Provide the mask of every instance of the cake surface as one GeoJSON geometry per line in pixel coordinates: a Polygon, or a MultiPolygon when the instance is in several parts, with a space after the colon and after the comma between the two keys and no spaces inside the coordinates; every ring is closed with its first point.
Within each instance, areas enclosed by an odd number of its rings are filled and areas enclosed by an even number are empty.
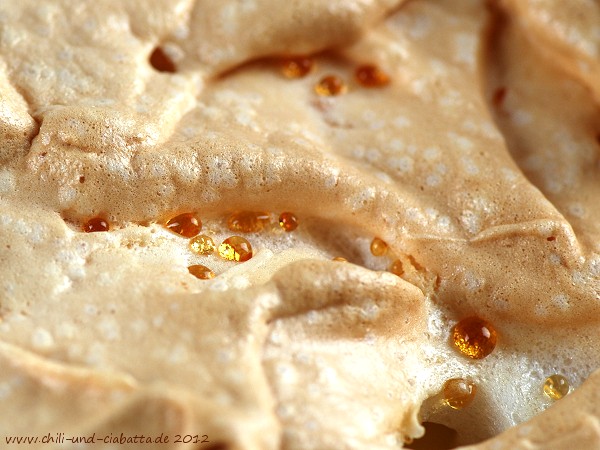
{"type": "MultiPolygon", "coordinates": [[[[456,431],[455,444],[469,449],[599,447],[600,441],[598,322],[600,306],[600,4],[591,0],[413,0],[349,0],[276,2],[272,0],[40,2],[24,1],[0,3],[0,399],[0,447],[17,448],[15,437],[38,437],[29,448],[81,448],[64,438],[95,436],[94,448],[124,448],[118,438],[169,436],[169,442],[151,443],[162,448],[253,449],[418,449],[427,423],[440,423],[456,431]],[[200,219],[199,232],[218,244],[237,234],[252,245],[252,258],[242,262],[192,252],[189,241],[164,225],[188,212],[200,219]],[[451,342],[455,324],[468,317],[484,318],[498,342],[482,359],[469,359],[451,342]],[[443,397],[445,382],[458,378],[477,386],[471,405],[454,410],[443,397]],[[564,375],[571,391],[558,401],[544,394],[544,382],[550,375],[564,375]],[[235,230],[231,215],[240,212],[253,226],[235,230]],[[287,230],[277,222],[283,212],[298,223],[287,230]],[[191,265],[206,266],[195,277],[191,265]]],[[[149,448],[139,440],[124,444],[149,448]]]]}

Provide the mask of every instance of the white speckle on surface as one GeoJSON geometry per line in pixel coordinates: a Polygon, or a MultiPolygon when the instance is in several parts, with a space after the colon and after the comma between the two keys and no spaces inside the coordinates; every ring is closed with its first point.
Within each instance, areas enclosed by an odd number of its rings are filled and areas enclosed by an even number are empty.
{"type": "Polygon", "coordinates": [[[75,199],[77,195],[77,193],[75,189],[69,186],[61,186],[58,190],[58,199],[59,201],[63,206],[72,203],[75,199]]]}
{"type": "Polygon", "coordinates": [[[213,187],[228,188],[234,188],[238,183],[238,179],[233,171],[231,161],[221,157],[215,156],[209,160],[208,165],[209,182],[213,187]]]}
{"type": "Polygon", "coordinates": [[[247,276],[243,275],[239,275],[231,279],[232,283],[231,284],[232,288],[236,289],[241,290],[248,288],[251,284],[247,276]]]}
{"type": "Polygon", "coordinates": [[[548,258],[551,263],[555,265],[560,265],[562,260],[560,255],[559,255],[555,253],[551,253],[548,258]]]}
{"type": "Polygon", "coordinates": [[[405,146],[404,142],[399,139],[395,138],[390,143],[389,148],[393,151],[397,152],[402,150],[405,146]]]}
{"type": "Polygon", "coordinates": [[[412,171],[413,169],[414,162],[412,158],[408,156],[404,156],[400,157],[388,158],[388,163],[390,168],[400,173],[407,173],[412,171]]]}
{"type": "Polygon", "coordinates": [[[0,170],[0,194],[6,194],[15,190],[16,184],[14,176],[9,170],[0,170]]]}
{"type": "Polygon", "coordinates": [[[511,169],[505,167],[501,169],[501,171],[502,175],[506,181],[510,182],[514,182],[517,180],[518,176],[517,172],[511,169]]]}
{"type": "Polygon", "coordinates": [[[441,182],[441,178],[439,175],[435,174],[432,174],[427,176],[425,181],[427,185],[431,187],[435,187],[439,185],[441,182]]]}
{"type": "Polygon", "coordinates": [[[229,288],[229,284],[227,280],[222,278],[216,277],[210,284],[209,289],[213,291],[221,292],[225,291],[229,288]]]}
{"type": "Polygon", "coordinates": [[[66,291],[70,289],[72,285],[72,281],[68,276],[64,275],[58,277],[58,279],[55,284],[52,288],[52,291],[53,295],[56,295],[66,291]]]}
{"type": "Polygon", "coordinates": [[[310,310],[306,315],[307,322],[312,325],[316,324],[319,318],[319,314],[314,310],[310,310]]]}
{"type": "Polygon", "coordinates": [[[379,315],[379,308],[377,304],[373,303],[370,303],[366,305],[361,309],[360,313],[363,318],[367,320],[372,320],[376,319],[379,315]]]}
{"type": "Polygon", "coordinates": [[[468,271],[464,273],[464,282],[466,287],[470,292],[474,292],[478,290],[483,286],[484,282],[481,278],[479,278],[474,274],[468,271]]]}
{"type": "Polygon", "coordinates": [[[585,214],[585,210],[583,206],[582,205],[578,203],[573,203],[575,204],[571,204],[568,206],[568,210],[569,214],[575,217],[579,218],[583,218],[585,214]]]}
{"type": "Polygon", "coordinates": [[[519,426],[517,433],[519,437],[525,437],[530,435],[532,430],[532,427],[529,425],[524,425],[520,427],[519,426]]]}
{"type": "Polygon", "coordinates": [[[410,126],[411,122],[409,118],[405,116],[397,116],[392,122],[394,126],[400,129],[406,128],[410,126]]]}
{"type": "Polygon", "coordinates": [[[438,158],[440,154],[440,150],[436,147],[429,147],[425,149],[423,153],[423,157],[428,161],[432,161],[438,158]]]}
{"type": "Polygon", "coordinates": [[[114,341],[120,339],[120,332],[118,323],[112,318],[104,318],[97,326],[105,340],[110,341],[114,341]]]}
{"type": "Polygon", "coordinates": [[[221,9],[219,17],[219,22],[220,26],[227,35],[233,35],[236,33],[238,21],[236,16],[238,11],[236,3],[226,3],[221,9]]]}
{"type": "Polygon", "coordinates": [[[479,174],[479,168],[471,158],[463,157],[462,159],[461,157],[461,162],[462,166],[466,173],[470,175],[475,175],[479,174]]]}
{"type": "Polygon", "coordinates": [[[372,186],[364,189],[358,193],[346,199],[346,203],[354,210],[358,210],[364,208],[375,199],[375,190],[372,186]]]}
{"type": "Polygon", "coordinates": [[[34,349],[39,350],[48,350],[54,346],[54,339],[50,332],[44,328],[38,327],[33,332],[31,338],[31,343],[34,349]]]}
{"type": "Polygon", "coordinates": [[[512,121],[515,125],[519,126],[523,126],[531,124],[533,122],[533,118],[532,114],[526,111],[522,110],[518,110],[514,111],[512,115],[512,121]]]}
{"type": "Polygon", "coordinates": [[[6,382],[2,383],[0,383],[0,400],[4,400],[9,397],[12,393],[12,388],[10,384],[6,382]]]}
{"type": "Polygon", "coordinates": [[[106,349],[101,343],[97,342],[91,344],[86,355],[85,360],[86,363],[92,366],[99,366],[104,362],[106,349]]]}
{"type": "Polygon", "coordinates": [[[96,306],[92,304],[88,304],[84,305],[84,312],[89,315],[91,315],[93,316],[98,314],[98,310],[96,306]]]}
{"type": "Polygon", "coordinates": [[[460,221],[467,232],[475,234],[481,230],[480,217],[474,212],[470,210],[466,210],[461,213],[460,217],[460,221]]]}
{"type": "Polygon", "coordinates": [[[381,153],[379,150],[374,148],[371,148],[366,150],[365,154],[365,158],[367,161],[371,163],[376,162],[381,158],[381,153]]]}
{"type": "Polygon", "coordinates": [[[338,168],[330,168],[326,171],[328,172],[324,178],[324,180],[325,188],[330,189],[334,187],[338,184],[340,171],[338,168]]]}
{"type": "Polygon", "coordinates": [[[566,311],[570,306],[569,299],[567,295],[563,294],[557,294],[551,298],[552,303],[562,311],[566,311]]]}
{"type": "Polygon", "coordinates": [[[431,100],[431,90],[430,92],[431,87],[428,80],[424,78],[418,78],[412,80],[409,84],[412,91],[415,95],[420,96],[424,100],[431,100]]]}
{"type": "Polygon", "coordinates": [[[394,181],[393,180],[388,174],[380,171],[377,171],[375,174],[376,177],[380,180],[387,184],[393,184],[394,181]]]}
{"type": "Polygon", "coordinates": [[[448,232],[452,231],[452,223],[450,217],[446,216],[441,216],[437,218],[436,224],[438,228],[439,229],[444,232],[448,232]]]}
{"type": "Polygon", "coordinates": [[[72,323],[66,322],[62,322],[58,327],[56,333],[58,337],[60,337],[70,339],[74,337],[76,333],[76,329],[74,325],[72,323]]]}
{"type": "Polygon", "coordinates": [[[473,35],[464,33],[458,33],[455,38],[454,43],[454,60],[460,63],[464,63],[470,67],[475,67],[475,56],[477,48],[477,37],[473,35]]]}
{"type": "Polygon", "coordinates": [[[168,355],[166,360],[171,364],[177,364],[186,363],[189,359],[189,355],[187,350],[184,346],[180,344],[176,344],[168,355]]]}

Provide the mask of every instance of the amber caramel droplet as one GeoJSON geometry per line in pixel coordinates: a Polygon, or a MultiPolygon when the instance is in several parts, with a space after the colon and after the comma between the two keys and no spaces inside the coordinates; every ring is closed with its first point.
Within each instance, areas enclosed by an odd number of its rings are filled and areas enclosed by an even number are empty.
{"type": "Polygon", "coordinates": [[[370,247],[371,253],[375,256],[384,256],[388,249],[388,246],[386,242],[381,239],[377,237],[375,237],[371,243],[370,247]]]}
{"type": "Polygon", "coordinates": [[[195,214],[191,213],[185,213],[174,217],[167,221],[165,225],[166,228],[175,233],[184,237],[189,238],[196,236],[200,231],[202,227],[201,221],[195,214]]]}
{"type": "Polygon", "coordinates": [[[97,232],[108,231],[110,227],[108,221],[100,217],[95,217],[90,219],[84,224],[83,229],[86,232],[97,232]]]}
{"type": "Polygon", "coordinates": [[[201,265],[192,265],[188,267],[188,271],[197,278],[206,280],[207,279],[211,279],[215,277],[215,273],[210,269],[205,266],[201,265]]]}
{"type": "Polygon", "coordinates": [[[253,256],[251,244],[245,238],[238,236],[233,236],[226,239],[219,245],[218,250],[219,255],[225,260],[242,262],[249,260],[253,256]]]}
{"type": "Polygon", "coordinates": [[[382,87],[388,85],[390,81],[390,79],[388,75],[375,65],[371,64],[366,64],[358,67],[355,72],[355,76],[358,83],[365,87],[369,88],[382,87]]]}
{"type": "Polygon", "coordinates": [[[469,381],[461,378],[454,378],[446,381],[443,388],[444,403],[454,409],[461,409],[469,405],[473,400],[477,390],[476,385],[469,381]]]}
{"type": "Polygon", "coordinates": [[[488,321],[476,316],[471,316],[462,320],[455,325],[452,332],[453,343],[461,353],[473,359],[481,359],[489,355],[495,348],[497,341],[497,334],[494,328],[488,321]]]}
{"type": "Polygon", "coordinates": [[[347,259],[342,257],[335,257],[331,260],[333,261],[340,262],[347,262],[347,259]]]}
{"type": "Polygon", "coordinates": [[[314,65],[314,61],[311,57],[305,56],[296,56],[283,59],[282,64],[282,73],[288,78],[300,78],[304,77],[310,73],[313,69],[314,65]]]}
{"type": "Polygon", "coordinates": [[[164,51],[161,47],[156,47],[150,56],[149,61],[153,68],[160,72],[172,73],[176,72],[176,66],[170,58],[164,51]]]}
{"type": "Polygon", "coordinates": [[[289,212],[283,212],[279,217],[279,225],[287,232],[293,231],[297,228],[298,224],[297,218],[293,213],[289,212]]]}
{"type": "Polygon", "coordinates": [[[270,223],[270,214],[265,212],[243,211],[232,213],[228,220],[228,227],[231,231],[238,232],[256,232],[261,231],[264,227],[270,223]]]}
{"type": "Polygon", "coordinates": [[[404,272],[403,266],[401,261],[397,259],[398,260],[393,261],[389,269],[390,272],[398,276],[403,276],[404,272]]]}
{"type": "Polygon", "coordinates": [[[216,246],[212,238],[206,235],[199,235],[190,239],[189,244],[191,251],[197,254],[204,255],[210,255],[216,250],[216,246]]]}
{"type": "Polygon", "coordinates": [[[318,95],[325,96],[334,96],[342,94],[347,91],[347,87],[344,82],[341,78],[335,75],[329,75],[322,78],[315,86],[315,91],[318,95]]]}
{"type": "Polygon", "coordinates": [[[554,374],[546,379],[543,388],[544,394],[553,400],[558,400],[562,398],[568,394],[570,388],[568,380],[563,376],[558,374],[554,374]]]}
{"type": "Polygon", "coordinates": [[[493,105],[497,107],[501,107],[505,99],[507,93],[507,89],[504,87],[498,87],[494,92],[492,97],[492,101],[493,105]]]}

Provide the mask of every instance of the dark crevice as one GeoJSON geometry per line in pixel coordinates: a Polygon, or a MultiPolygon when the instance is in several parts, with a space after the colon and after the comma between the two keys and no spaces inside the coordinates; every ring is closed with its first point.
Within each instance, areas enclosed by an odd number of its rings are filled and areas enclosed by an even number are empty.
{"type": "Polygon", "coordinates": [[[444,425],[432,422],[424,422],[423,425],[425,429],[425,435],[421,438],[415,440],[411,443],[407,445],[406,449],[417,450],[448,450],[457,447],[458,443],[458,431],[444,425]]]}

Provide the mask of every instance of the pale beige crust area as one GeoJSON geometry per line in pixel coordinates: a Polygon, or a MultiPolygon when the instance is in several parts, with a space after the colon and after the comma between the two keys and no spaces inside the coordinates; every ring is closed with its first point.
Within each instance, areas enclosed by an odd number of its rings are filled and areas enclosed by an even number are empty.
{"type": "Polygon", "coordinates": [[[0,7],[0,378],[0,436],[46,435],[170,434],[172,443],[176,434],[207,435],[215,449],[395,449],[424,433],[419,421],[438,421],[458,430],[460,446],[508,432],[472,448],[549,448],[562,442],[546,428],[570,430],[582,448],[596,448],[599,410],[592,394],[598,385],[597,318],[600,313],[600,258],[598,62],[598,3],[545,1],[329,1],[206,1],[3,3],[0,7]],[[218,242],[229,236],[225,216],[235,209],[295,212],[301,227],[289,234],[274,226],[248,235],[256,255],[242,265],[192,254],[184,240],[160,226],[177,212],[199,211],[206,231],[218,242]],[[480,314],[498,327],[499,347],[483,361],[469,361],[453,349],[447,337],[455,321],[470,314],[480,314]],[[434,404],[445,380],[459,375],[476,381],[479,393],[472,406],[459,412],[434,404]],[[276,58],[297,53],[315,53],[316,69],[304,79],[290,80],[282,75],[276,58]],[[352,77],[357,65],[376,62],[392,79],[388,87],[366,90],[352,77]],[[577,390],[553,406],[540,390],[546,375],[563,372],[577,390]],[[339,97],[317,97],[313,86],[326,74],[339,75],[349,90],[339,97]],[[175,73],[155,71],[148,59],[157,45],[175,63],[175,73]],[[113,227],[108,233],[82,233],[81,222],[100,213],[113,227]],[[207,264],[218,276],[211,281],[198,280],[187,272],[188,264],[207,264]],[[389,254],[378,258],[369,253],[369,243],[376,235],[390,244],[389,254]],[[394,258],[403,261],[403,277],[386,272],[394,258]],[[340,255],[350,263],[330,261],[340,255]]]}

